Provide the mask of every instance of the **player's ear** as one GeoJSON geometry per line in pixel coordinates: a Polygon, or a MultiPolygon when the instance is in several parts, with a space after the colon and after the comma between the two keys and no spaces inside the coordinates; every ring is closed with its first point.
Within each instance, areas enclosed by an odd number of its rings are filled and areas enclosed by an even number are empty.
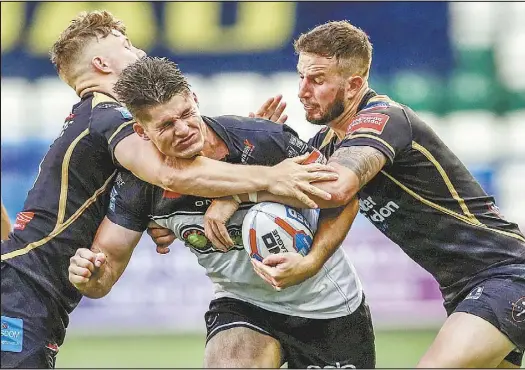
{"type": "Polygon", "coordinates": [[[133,124],[133,128],[135,132],[140,137],[144,140],[150,140],[146,133],[142,124],[136,122],[133,124]]]}
{"type": "Polygon", "coordinates": [[[199,105],[199,103],[197,95],[193,92],[192,93],[193,98],[197,105],[198,107],[199,105]]]}
{"type": "Polygon", "coordinates": [[[365,82],[364,78],[360,76],[356,75],[355,75],[348,77],[346,81],[346,94],[349,98],[353,98],[357,95],[358,95],[365,82]]]}
{"type": "Polygon", "coordinates": [[[99,72],[107,74],[111,73],[111,69],[105,58],[98,56],[96,56],[92,58],[91,63],[95,69],[99,72]]]}

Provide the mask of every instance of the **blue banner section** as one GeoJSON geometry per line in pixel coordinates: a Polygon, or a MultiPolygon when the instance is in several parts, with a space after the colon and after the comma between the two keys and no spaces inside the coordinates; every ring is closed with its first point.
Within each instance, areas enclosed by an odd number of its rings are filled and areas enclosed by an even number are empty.
{"type": "Polygon", "coordinates": [[[264,73],[279,71],[293,71],[296,63],[292,43],[299,34],[329,20],[348,20],[368,32],[375,49],[373,63],[374,75],[388,75],[404,69],[427,71],[443,75],[452,67],[452,55],[448,32],[448,3],[442,2],[185,2],[2,2],[1,19],[2,23],[1,44],[2,55],[1,76],[22,77],[33,79],[49,75],[55,75],[55,71],[48,59],[48,51],[60,33],[81,10],[107,9],[125,22],[132,42],[153,55],[169,57],[178,62],[186,73],[212,74],[217,72],[248,71],[264,73]]]}

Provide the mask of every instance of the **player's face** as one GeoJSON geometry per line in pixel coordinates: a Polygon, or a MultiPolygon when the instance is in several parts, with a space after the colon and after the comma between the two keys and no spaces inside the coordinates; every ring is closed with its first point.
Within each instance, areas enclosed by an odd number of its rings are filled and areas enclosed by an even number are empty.
{"type": "Polygon", "coordinates": [[[297,68],[300,79],[298,96],[305,110],[305,114],[307,121],[314,124],[321,125],[327,124],[342,114],[345,107],[345,79],[339,74],[335,58],[328,58],[309,53],[300,53],[297,68]]]}
{"type": "Polygon", "coordinates": [[[143,122],[142,125],[147,136],[156,146],[160,152],[169,157],[186,158],[190,158],[199,154],[204,147],[206,135],[206,127],[198,109],[196,98],[193,94],[184,94],[174,96],[170,101],[165,104],[159,105],[148,110],[149,115],[149,119],[143,122]]]}
{"type": "Polygon", "coordinates": [[[113,30],[108,36],[102,39],[98,40],[98,44],[95,48],[96,52],[103,57],[105,62],[112,73],[113,73],[119,76],[124,68],[146,55],[144,51],[133,46],[128,38],[119,31],[113,30]]]}

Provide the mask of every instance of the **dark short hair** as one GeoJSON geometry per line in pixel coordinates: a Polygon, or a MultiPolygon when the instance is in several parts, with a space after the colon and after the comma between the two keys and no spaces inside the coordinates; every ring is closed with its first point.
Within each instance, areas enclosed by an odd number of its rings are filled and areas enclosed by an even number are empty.
{"type": "Polygon", "coordinates": [[[357,74],[363,77],[368,77],[372,56],[372,45],[367,34],[359,28],[346,21],[332,21],[318,26],[307,32],[300,35],[298,39],[294,41],[294,49],[297,54],[302,52],[309,53],[329,58],[335,58],[343,72],[348,73],[357,74]]]}
{"type": "Polygon", "coordinates": [[[119,77],[113,89],[121,102],[126,105],[130,112],[138,119],[148,116],[146,110],[150,108],[167,102],[172,99],[175,95],[186,94],[191,92],[189,83],[178,67],[177,64],[165,58],[151,57],[144,57],[133,63],[125,68],[119,77]]]}

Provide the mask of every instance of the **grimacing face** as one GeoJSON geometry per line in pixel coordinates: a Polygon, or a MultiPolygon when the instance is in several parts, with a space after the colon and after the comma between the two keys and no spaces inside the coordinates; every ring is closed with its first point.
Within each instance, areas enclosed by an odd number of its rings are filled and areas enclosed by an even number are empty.
{"type": "Polygon", "coordinates": [[[171,100],[164,104],[157,105],[147,110],[148,118],[135,125],[135,129],[140,136],[150,139],[162,154],[170,157],[185,158],[191,158],[199,154],[202,150],[204,146],[206,138],[206,126],[200,114],[195,96],[191,93],[176,94],[171,100]]]}
{"type": "Polygon", "coordinates": [[[322,125],[327,124],[342,114],[344,110],[345,98],[344,78],[339,74],[335,58],[328,58],[310,53],[300,52],[297,69],[300,79],[298,96],[305,110],[305,114],[306,120],[313,124],[322,125]]]}

